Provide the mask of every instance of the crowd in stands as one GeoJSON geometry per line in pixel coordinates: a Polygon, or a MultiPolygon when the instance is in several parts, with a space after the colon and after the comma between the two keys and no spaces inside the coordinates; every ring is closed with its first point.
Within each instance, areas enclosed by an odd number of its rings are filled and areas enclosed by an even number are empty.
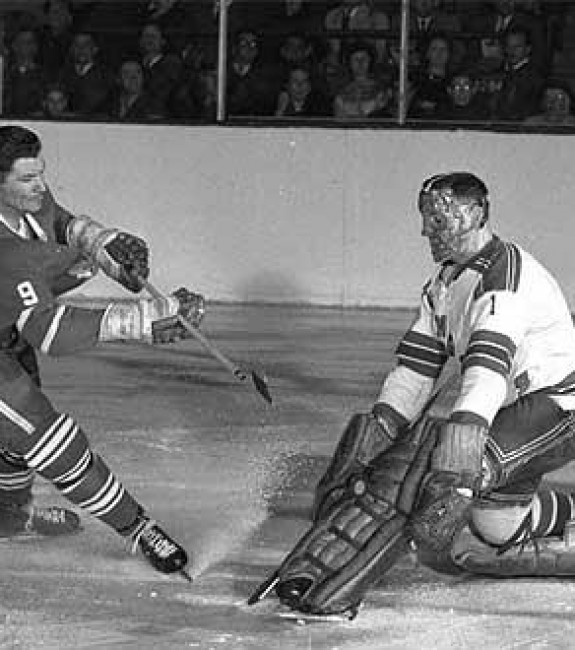
{"type": "Polygon", "coordinates": [[[568,2],[549,0],[411,0],[406,93],[400,96],[400,58],[401,0],[125,0],[47,0],[43,3],[22,1],[0,13],[3,72],[2,116],[19,118],[96,120],[122,122],[215,121],[218,101],[218,37],[220,2],[227,1],[227,68],[225,78],[225,107],[228,118],[329,119],[337,121],[372,120],[396,121],[401,99],[407,120],[468,123],[503,122],[536,125],[574,126],[572,88],[568,80],[555,74],[553,62],[564,46],[564,25],[571,9],[568,2]]]}

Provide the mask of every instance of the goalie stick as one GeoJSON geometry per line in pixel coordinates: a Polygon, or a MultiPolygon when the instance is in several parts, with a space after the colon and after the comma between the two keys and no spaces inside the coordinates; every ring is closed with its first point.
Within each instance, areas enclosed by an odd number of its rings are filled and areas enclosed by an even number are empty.
{"type": "MultiPolygon", "coordinates": [[[[267,383],[264,378],[259,375],[253,370],[248,372],[237,365],[225,355],[196,327],[182,316],[178,316],[178,321],[194,338],[200,342],[205,349],[239,380],[243,382],[250,376],[257,391],[268,403],[272,404],[272,398],[267,383]]],[[[141,285],[154,297],[165,300],[165,295],[151,283],[147,279],[140,278],[141,285]]]]}

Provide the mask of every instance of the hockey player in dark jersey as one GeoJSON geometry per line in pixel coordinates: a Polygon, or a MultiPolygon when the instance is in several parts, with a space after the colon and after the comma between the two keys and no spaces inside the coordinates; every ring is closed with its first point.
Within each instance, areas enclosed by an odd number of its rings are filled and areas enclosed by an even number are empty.
{"type": "Polygon", "coordinates": [[[203,313],[203,298],[183,288],[163,300],[148,298],[124,302],[112,302],[103,309],[86,309],[68,305],[57,298],[100,270],[135,294],[141,290],[140,279],[149,277],[148,247],[140,237],[105,226],[86,216],[75,216],[57,204],[46,186],[40,140],[34,132],[16,125],[0,127],[0,537],[22,534],[58,535],[78,532],[81,518],[71,509],[56,507],[37,507],[32,500],[32,484],[36,473],[50,481],[71,503],[110,526],[127,539],[133,551],[140,550],[154,568],[164,573],[182,572],[188,561],[187,552],[164,532],[91,447],[82,428],[71,415],[57,411],[41,389],[35,351],[55,356],[89,348],[101,341],[128,339],[155,342],[155,330],[161,331],[161,343],[185,335],[177,317],[182,315],[197,324],[203,313]]]}
{"type": "Polygon", "coordinates": [[[395,366],[386,377],[371,412],[352,417],[316,490],[312,525],[277,570],[250,598],[252,605],[272,591],[291,609],[313,615],[346,614],[352,617],[368,591],[410,548],[415,548],[421,561],[438,571],[475,573],[496,576],[575,576],[575,495],[541,485],[543,476],[575,459],[575,331],[568,306],[554,277],[522,247],[501,240],[491,230],[487,187],[478,177],[465,171],[432,176],[421,187],[418,206],[437,270],[424,286],[418,315],[397,346],[395,366]]]}

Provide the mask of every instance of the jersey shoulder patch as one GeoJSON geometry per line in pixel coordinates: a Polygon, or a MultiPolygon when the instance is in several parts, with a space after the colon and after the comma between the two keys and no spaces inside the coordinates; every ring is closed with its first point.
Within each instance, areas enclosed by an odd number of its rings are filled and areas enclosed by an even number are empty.
{"type": "Polygon", "coordinates": [[[474,297],[477,299],[486,293],[496,291],[517,292],[521,278],[522,262],[521,251],[515,244],[496,240],[495,245],[486,248],[485,255],[478,256],[472,264],[472,268],[481,273],[481,279],[475,291],[474,297]]]}

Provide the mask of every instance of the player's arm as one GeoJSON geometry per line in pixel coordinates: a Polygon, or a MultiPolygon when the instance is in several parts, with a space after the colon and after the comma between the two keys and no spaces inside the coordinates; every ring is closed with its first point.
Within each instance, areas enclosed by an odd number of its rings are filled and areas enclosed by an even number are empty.
{"type": "MultiPolygon", "coordinates": [[[[104,273],[133,292],[142,290],[137,278],[147,278],[149,274],[149,253],[147,243],[139,237],[115,228],[108,228],[86,215],[75,215],[56,202],[51,192],[47,190],[39,218],[44,226],[52,230],[57,243],[78,248],[95,269],[101,268],[104,273]]],[[[74,283],[66,280],[62,286],[58,288],[57,294],[75,287],[74,283]]],[[[86,279],[81,272],[77,274],[76,286],[86,279]]]]}
{"type": "Polygon", "coordinates": [[[88,309],[58,302],[51,295],[46,285],[40,280],[19,282],[16,289],[23,307],[16,319],[16,326],[21,335],[35,348],[47,355],[65,355],[93,347],[102,341],[130,340],[151,343],[169,343],[185,337],[186,329],[180,324],[179,317],[191,319],[195,311],[195,294],[182,288],[164,299],[144,298],[137,300],[112,302],[102,309],[88,309]]]}
{"type": "Polygon", "coordinates": [[[506,399],[509,379],[516,351],[525,334],[525,323],[529,321],[525,316],[522,301],[516,292],[498,290],[485,293],[472,304],[472,329],[468,345],[461,362],[462,368],[462,384],[453,408],[453,414],[459,419],[471,420],[488,427],[506,399]]]}
{"type": "Polygon", "coordinates": [[[66,243],[70,246],[76,247],[88,255],[105,274],[125,287],[132,292],[139,292],[142,288],[138,278],[147,278],[149,274],[149,251],[147,243],[138,236],[113,228],[106,227],[95,220],[85,215],[77,215],[68,220],[65,232],[66,243]]]}
{"type": "Polygon", "coordinates": [[[360,475],[371,461],[404,436],[410,424],[421,412],[443,367],[447,357],[442,341],[434,334],[431,310],[424,293],[420,313],[401,340],[396,350],[397,364],[384,380],[379,396],[370,413],[354,414],[343,431],[327,469],[316,486],[312,513],[314,520],[320,520],[341,497],[351,477],[360,475]]]}
{"type": "Polygon", "coordinates": [[[448,358],[444,342],[437,333],[431,305],[424,290],[418,315],[399,343],[395,351],[396,363],[384,380],[374,408],[375,414],[395,414],[396,419],[406,422],[412,422],[418,417],[428,400],[448,358]]]}

